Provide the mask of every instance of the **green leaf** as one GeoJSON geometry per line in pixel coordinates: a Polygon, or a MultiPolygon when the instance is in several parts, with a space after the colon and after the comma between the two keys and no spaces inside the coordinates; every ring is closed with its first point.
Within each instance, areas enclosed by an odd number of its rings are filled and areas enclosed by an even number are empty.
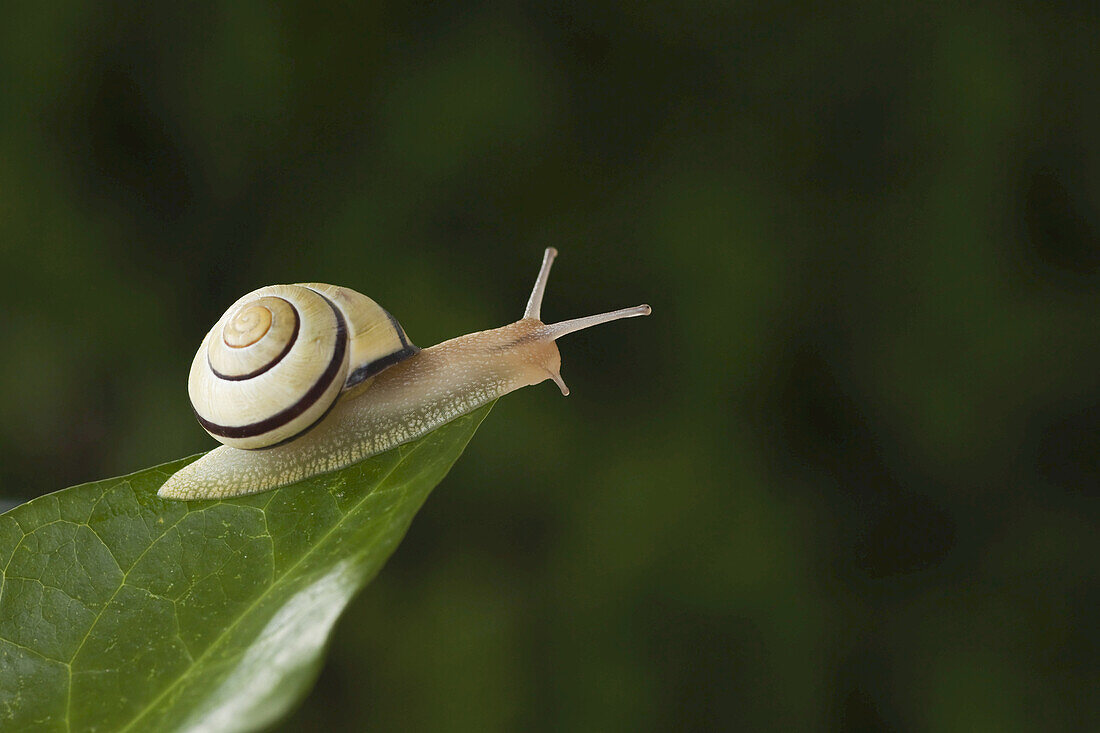
{"type": "Polygon", "coordinates": [[[74,487],[33,500],[0,516],[0,729],[24,731],[86,731],[252,730],[274,722],[303,696],[319,669],[322,651],[335,622],[353,595],[377,573],[399,542],[428,494],[444,477],[492,406],[488,405],[415,441],[349,467],[266,493],[222,501],[175,502],[158,499],[155,492],[167,477],[194,457],[125,476],[74,487]]]}

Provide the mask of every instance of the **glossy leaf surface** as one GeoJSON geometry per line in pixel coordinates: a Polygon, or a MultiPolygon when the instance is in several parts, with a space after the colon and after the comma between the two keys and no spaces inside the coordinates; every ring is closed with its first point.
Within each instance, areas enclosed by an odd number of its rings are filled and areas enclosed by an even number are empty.
{"type": "Polygon", "coordinates": [[[414,515],[463,450],[491,406],[486,406],[413,442],[344,469],[266,493],[222,501],[175,502],[158,499],[156,491],[166,478],[192,458],[42,496],[0,516],[0,729],[27,731],[252,730],[274,722],[304,695],[319,668],[322,650],[335,622],[352,596],[377,573],[407,531],[414,515]]]}

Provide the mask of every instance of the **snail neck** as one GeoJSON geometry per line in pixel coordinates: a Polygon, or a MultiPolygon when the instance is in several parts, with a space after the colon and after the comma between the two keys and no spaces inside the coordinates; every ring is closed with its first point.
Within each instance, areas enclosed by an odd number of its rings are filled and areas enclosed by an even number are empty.
{"type": "Polygon", "coordinates": [[[367,391],[372,402],[419,405],[458,398],[471,403],[471,409],[522,387],[539,383],[547,379],[560,380],[561,356],[553,339],[540,335],[546,325],[537,320],[526,318],[503,327],[464,335],[425,349],[377,375],[367,391]]]}

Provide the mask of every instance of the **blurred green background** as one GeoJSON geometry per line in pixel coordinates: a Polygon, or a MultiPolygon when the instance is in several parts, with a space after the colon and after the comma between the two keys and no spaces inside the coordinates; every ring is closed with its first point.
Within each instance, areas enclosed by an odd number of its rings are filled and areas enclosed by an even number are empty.
{"type": "Polygon", "coordinates": [[[212,448],[189,412],[185,374],[202,334],[237,296],[267,283],[318,280],[351,286],[381,301],[421,346],[518,318],[545,245],[561,249],[543,313],[551,320],[649,301],[655,314],[562,341],[567,400],[549,382],[502,399],[386,568],[343,617],[315,691],[279,730],[684,730],[1007,731],[1100,729],[1100,538],[1100,338],[1100,11],[1095,4],[1049,3],[542,3],[5,3],[0,53],[0,483],[10,502],[212,448]]]}

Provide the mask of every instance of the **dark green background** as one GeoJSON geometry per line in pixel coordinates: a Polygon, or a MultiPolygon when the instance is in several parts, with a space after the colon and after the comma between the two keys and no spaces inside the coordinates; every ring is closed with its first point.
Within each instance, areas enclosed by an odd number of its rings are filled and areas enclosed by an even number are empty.
{"type": "Polygon", "coordinates": [[[742,4],[715,2],[467,4],[278,3],[82,3],[5,4],[0,41],[0,487],[12,501],[211,448],[186,403],[185,373],[202,334],[236,296],[267,283],[321,279],[362,290],[387,306],[421,346],[518,318],[545,245],[561,249],[543,313],[550,320],[649,301],[655,314],[562,341],[567,400],[549,382],[502,399],[387,567],[343,618],[316,688],[284,730],[858,730],[1097,730],[1100,478],[1100,13],[1095,4],[742,4]]]}

